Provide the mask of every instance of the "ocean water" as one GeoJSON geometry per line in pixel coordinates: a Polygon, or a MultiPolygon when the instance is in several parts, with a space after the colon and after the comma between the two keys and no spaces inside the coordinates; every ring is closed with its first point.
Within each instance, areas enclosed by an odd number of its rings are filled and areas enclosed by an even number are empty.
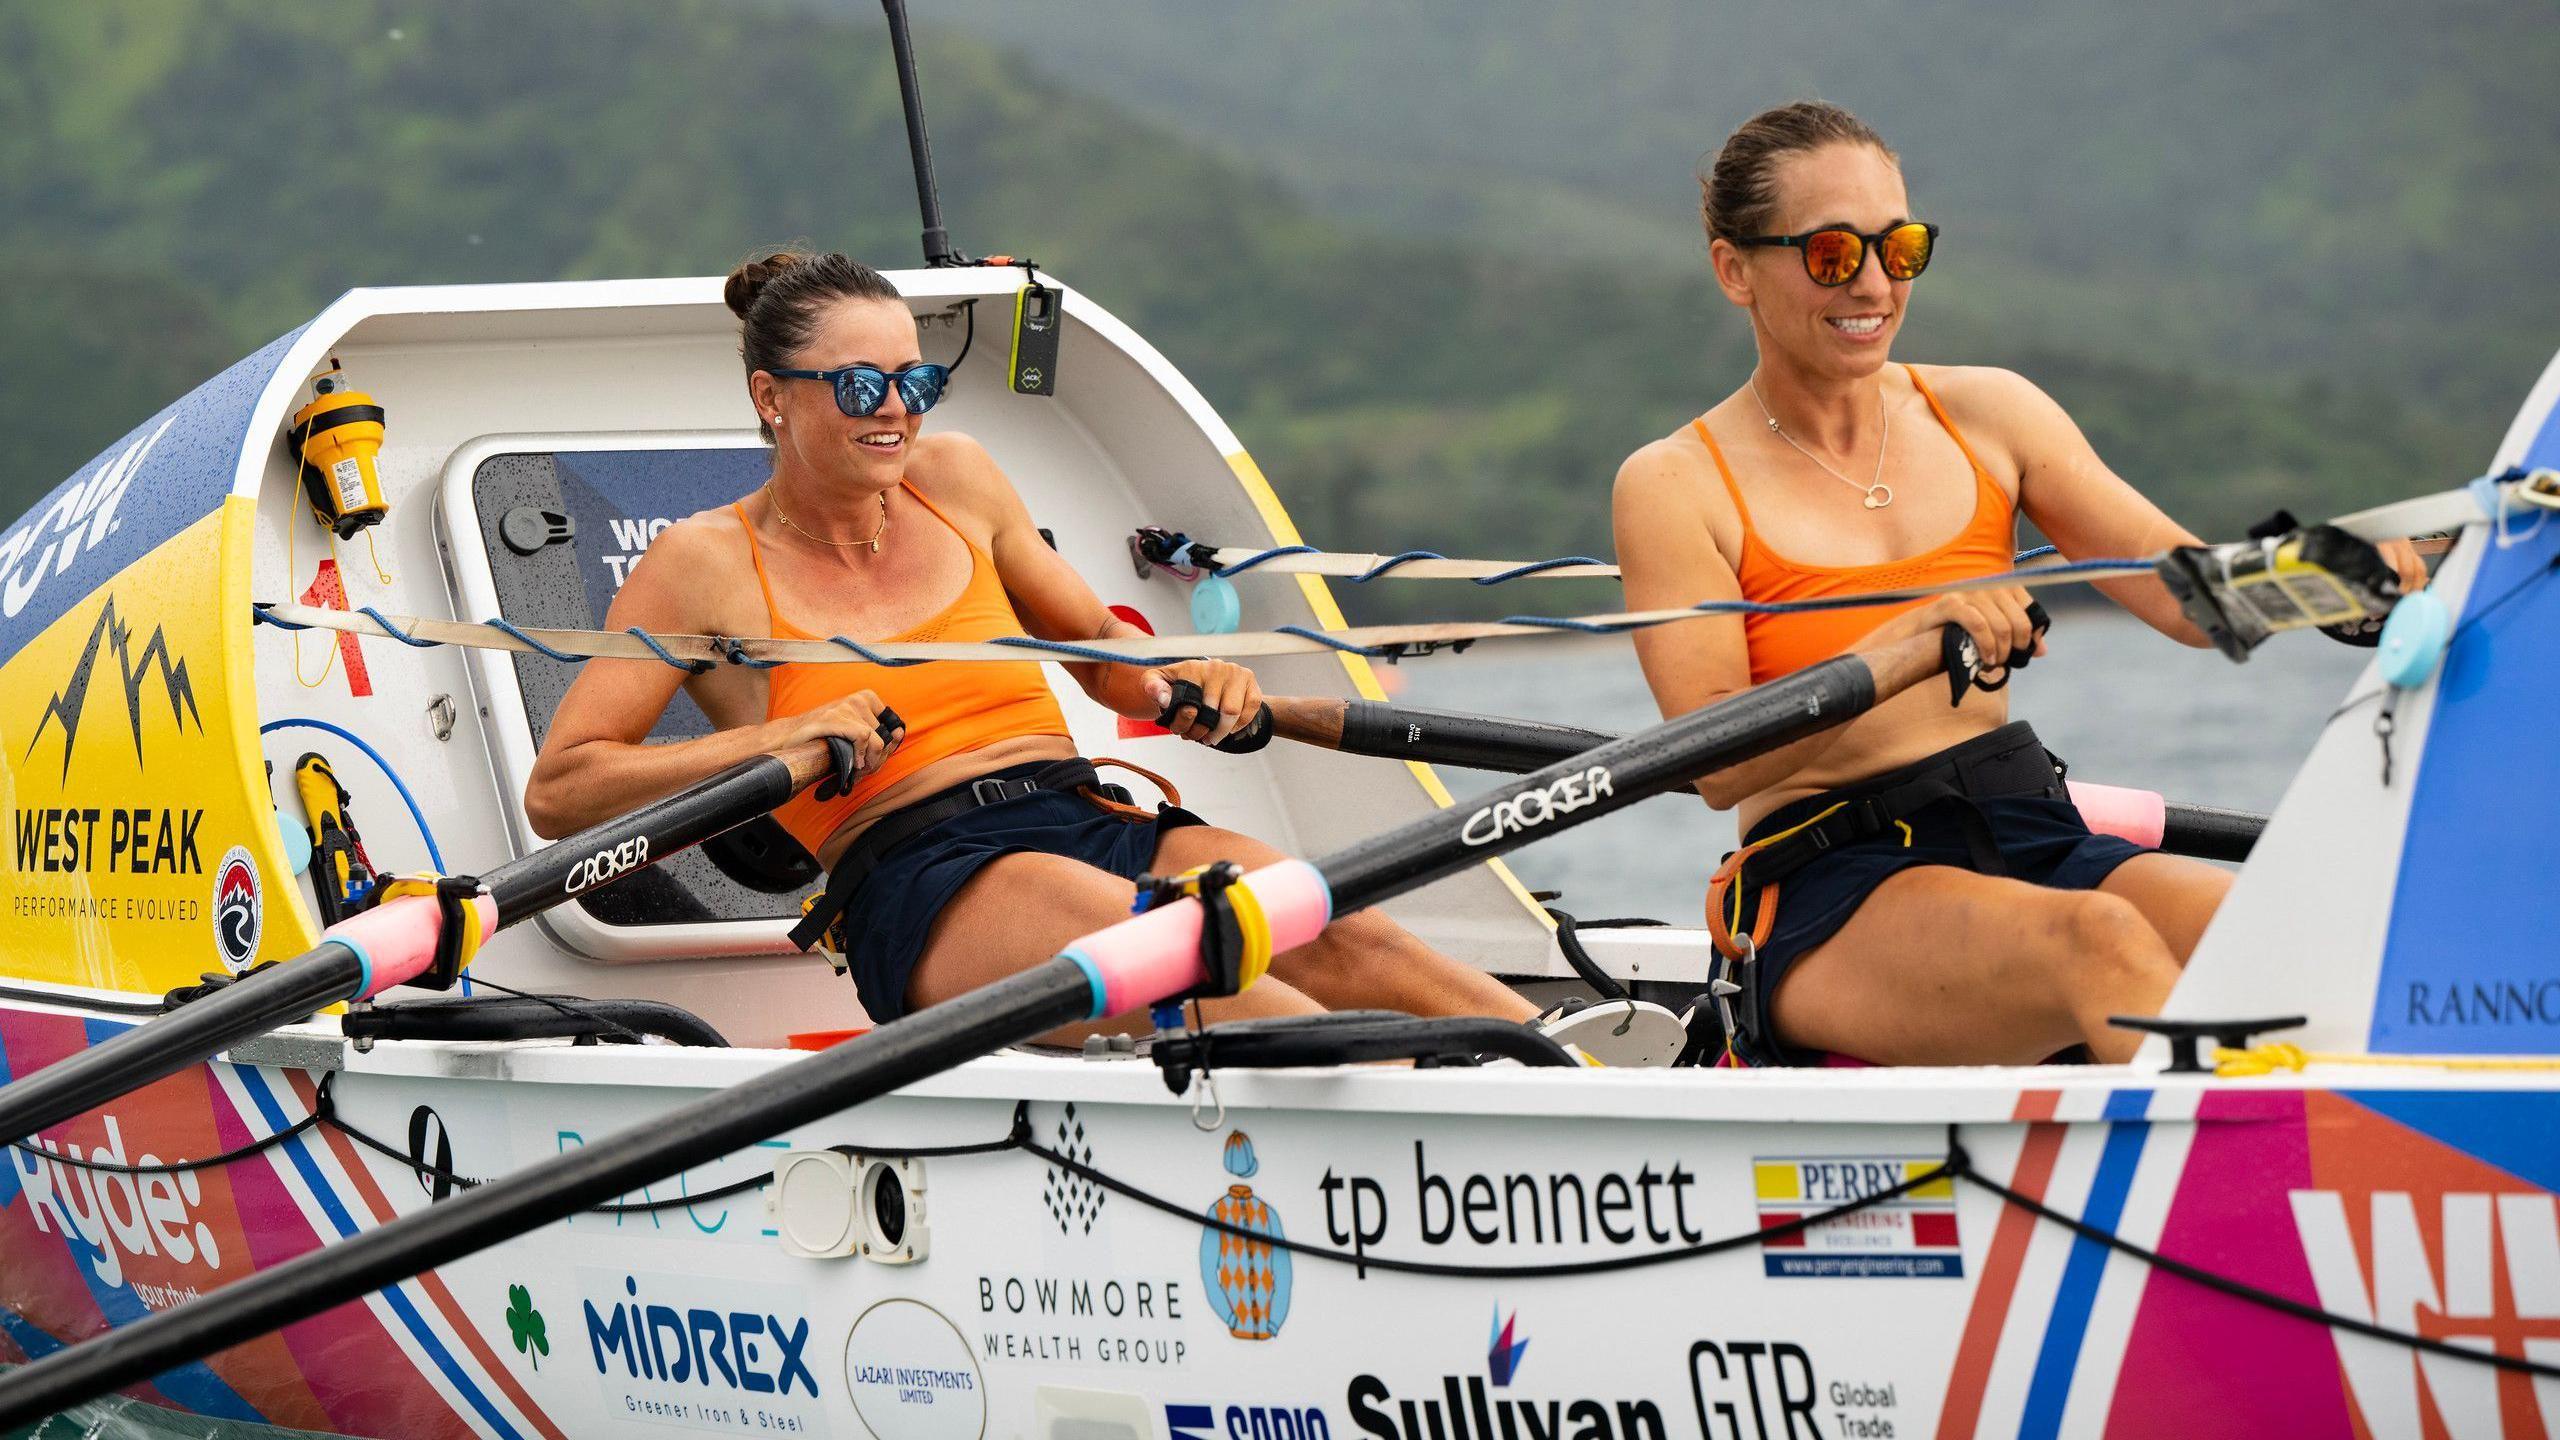
{"type": "MultiPolygon", "coordinates": [[[[2171,642],[2112,606],[2062,611],[2048,642],[2049,652],[2013,683],[2011,715],[2030,722],[2079,779],[2157,790],[2174,801],[2262,811],[2273,808],[2310,746],[2371,655],[2309,633],[2277,636],[2242,664],[2171,642]]],[[[1684,924],[1699,923],[1708,874],[1737,841],[1732,817],[1679,797],[1665,797],[1517,851],[1507,861],[1531,890],[1563,890],[1562,907],[1584,917],[1642,915],[1684,924]]],[[[1627,640],[1575,639],[1481,646],[1463,657],[1441,655],[1381,668],[1400,702],[1428,708],[1513,716],[1619,732],[1660,720],[1627,640]]],[[[1490,776],[1448,768],[1443,775],[1460,797],[1491,784],[1490,776]]]]}

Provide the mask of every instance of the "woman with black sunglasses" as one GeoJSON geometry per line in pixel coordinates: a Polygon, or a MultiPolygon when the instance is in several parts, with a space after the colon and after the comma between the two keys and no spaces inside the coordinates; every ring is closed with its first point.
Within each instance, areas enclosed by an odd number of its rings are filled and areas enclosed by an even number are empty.
{"type": "MultiPolygon", "coordinates": [[[[2030,518],[2068,556],[2148,554],[2196,540],[2102,463],[2068,415],[2031,382],[2005,369],[1888,364],[1888,353],[1939,231],[1915,217],[1895,155],[1868,126],[1834,105],[1801,102],[1765,112],[1735,131],[1700,180],[1715,285],[1751,322],[1759,361],[1743,384],[1690,425],[1635,452],[1615,480],[1614,526],[1630,609],[1668,608],[1712,600],[1786,601],[1979,577],[2012,569],[2017,517],[2030,518]]],[[[2107,1025],[2109,1014],[2156,1013],[2229,885],[2229,873],[2088,832],[2031,729],[2008,721],[2006,692],[1975,690],[1952,708],[1945,694],[1910,691],[1858,720],[1700,781],[1709,804],[1738,810],[1745,843],[1715,876],[1708,919],[1737,995],[1737,1059],[1792,1064],[1825,1052],[1881,1063],[2032,1063],[2079,1045],[2101,1061],[2128,1059],[2141,1037],[2107,1025]]],[[[1636,633],[1638,656],[1664,715],[1682,714],[1836,654],[1882,647],[1954,622],[1988,658],[2018,666],[2045,650],[2041,615],[2022,588],[1997,588],[1887,608],[1708,619],[1636,633]]],[[[2156,579],[2101,581],[2109,598],[2181,644],[2207,643],[2156,579]]],[[[2405,545],[2390,551],[2409,586],[2424,583],[2424,567],[2405,545]]]]}
{"type": "MultiPolygon", "coordinates": [[[[825,911],[794,933],[804,942],[832,932],[871,1020],[882,1023],[1041,962],[1072,940],[1127,916],[1139,873],[1171,874],[1223,859],[1254,867],[1282,858],[1272,848],[1170,806],[1147,813],[1098,793],[1092,766],[1079,758],[1041,666],[972,664],[723,666],[688,678],[656,662],[599,660],[584,667],[555,714],[525,800],[536,830],[554,837],[665,796],[751,755],[830,735],[853,741],[860,766],[848,794],[795,796],[775,817],[832,872],[825,911]],[[719,729],[697,740],[644,743],[680,682],[719,729]]],[[[733,505],[691,516],[655,538],[619,593],[607,624],[663,632],[869,640],[980,640],[1023,633],[1074,641],[1135,636],[1040,536],[1022,500],[982,446],[959,433],[920,434],[921,416],[940,399],[949,371],[922,361],[914,316],[885,276],[843,256],[782,253],[739,267],[726,293],[742,324],[746,388],[774,457],[771,479],[733,505]]],[[[1264,982],[1206,1009],[1213,1020],[1363,1007],[1529,1019],[1534,1009],[1491,976],[1434,952],[1374,910],[1338,919],[1318,941],[1279,957],[1264,982]]],[[[1169,717],[1186,739],[1214,746],[1257,715],[1262,697],[1251,671],[1223,661],[1192,661],[1147,668],[1100,664],[1065,667],[1093,700],[1124,716],[1157,719],[1187,681],[1202,698],[1169,717]]],[[[1131,1023],[1120,1017],[1050,1037],[1064,1042],[1131,1023]]]]}

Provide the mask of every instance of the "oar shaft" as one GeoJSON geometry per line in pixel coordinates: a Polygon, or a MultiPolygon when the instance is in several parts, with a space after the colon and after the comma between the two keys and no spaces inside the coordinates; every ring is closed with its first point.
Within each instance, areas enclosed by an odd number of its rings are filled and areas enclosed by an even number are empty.
{"type": "Polygon", "coordinates": [[[0,1143],[17,1142],[159,1079],[190,1067],[242,1040],[303,1019],[355,993],[366,967],[352,950],[326,941],[312,951],[99,1043],[0,1088],[0,1143]]]}
{"type": "MultiPolygon", "coordinates": [[[[1272,700],[1276,732],[1281,737],[1355,754],[1510,773],[1525,772],[1610,742],[1614,735],[1546,722],[1441,712],[1363,700],[1293,698],[1272,700]]],[[[2155,847],[2165,853],[2235,863],[2245,862],[2269,821],[2262,813],[2149,798],[2161,821],[2155,847]]],[[[1686,780],[1661,785],[1655,793],[1671,793],[1686,788],[1686,780]]]]}
{"type": "Polygon", "coordinates": [[[641,1184],[747,1149],[771,1135],[810,1124],[946,1069],[953,1055],[978,1055],[1085,1017],[1092,993],[1084,971],[1066,960],[1053,961],[881,1027],[861,1040],[795,1063],[754,1086],[723,1091],[559,1157],[462,1192],[399,1219],[253,1274],[200,1299],[115,1329],[0,1379],[0,1433],[25,1424],[612,1200],[641,1184]]]}
{"type": "MultiPolygon", "coordinates": [[[[383,910],[350,917],[310,950],[0,1088],[0,1142],[22,1140],[149,1083],[208,1060],[226,1048],[277,1027],[304,1020],[328,1005],[370,995],[422,972],[424,955],[391,953],[371,940],[382,932],[383,910]],[[355,948],[329,938],[342,932],[355,948]]],[[[687,848],[782,803],[826,770],[827,747],[814,741],[778,755],[755,756],[672,797],[587,829],[499,867],[482,877],[497,912],[494,929],[518,922],[641,866],[687,848]]],[[[427,922],[423,932],[430,956],[436,930],[427,922]]],[[[432,901],[404,900],[390,903],[416,908],[432,901]]]]}

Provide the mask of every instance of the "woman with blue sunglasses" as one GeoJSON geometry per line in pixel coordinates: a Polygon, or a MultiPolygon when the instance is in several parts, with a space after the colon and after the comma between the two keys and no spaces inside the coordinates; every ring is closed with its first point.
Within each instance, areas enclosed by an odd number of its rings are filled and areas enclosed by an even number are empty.
{"type": "MultiPolygon", "coordinates": [[[[1107,796],[1076,749],[1040,664],[726,666],[689,678],[654,662],[603,660],[586,665],[556,712],[526,798],[537,831],[556,836],[672,793],[746,757],[826,735],[853,741],[860,767],[848,794],[795,796],[775,818],[832,872],[823,905],[795,936],[832,941],[876,1024],[1038,964],[1071,940],[1128,915],[1138,874],[1171,874],[1223,859],[1254,867],[1283,857],[1269,847],[1170,805],[1149,813],[1107,796]],[[698,740],[644,743],[680,682],[719,728],[698,740]]],[[[728,279],[727,300],[741,320],[748,395],[774,455],[771,479],[735,504],[689,517],[657,537],[618,595],[607,624],[665,632],[892,641],[1032,635],[1078,641],[1134,635],[1041,537],[1021,498],[981,445],[958,433],[920,434],[920,420],[944,395],[950,369],[922,361],[914,316],[885,276],[844,256],[780,253],[743,266],[728,279]]],[[[1276,959],[1269,979],[1207,1010],[1217,1020],[1360,1007],[1529,1019],[1534,1009],[1488,975],[1432,951],[1374,910],[1340,919],[1316,942],[1276,959]]],[[[1191,661],[1149,668],[1096,664],[1064,667],[1092,699],[1123,716],[1157,719],[1185,681],[1202,697],[1171,717],[1184,738],[1214,746],[1262,707],[1253,673],[1224,661],[1191,661]]],[[[1053,1035],[1070,1044],[1090,1030],[1128,1029],[1137,1015],[1053,1035]]]]}

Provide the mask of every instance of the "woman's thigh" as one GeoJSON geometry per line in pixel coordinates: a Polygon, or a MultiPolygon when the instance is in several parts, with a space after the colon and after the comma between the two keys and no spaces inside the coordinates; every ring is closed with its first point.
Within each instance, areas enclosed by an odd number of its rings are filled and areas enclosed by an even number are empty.
{"type": "Polygon", "coordinates": [[[1838,932],[1794,962],[1773,996],[1774,1023],[1786,1044],[1889,1064],[2035,1063],[2075,1043],[2088,1043],[2103,1060],[2129,1054],[2139,1037],[2111,1032],[2106,1014],[2155,1012],[2176,978],[2177,963],[2160,937],[2127,899],[2099,892],[2059,890],[1945,866],[1921,866],[1899,872],[1881,883],[1838,932]]]}
{"type": "MultiPolygon", "coordinates": [[[[920,1009],[1031,968],[1051,958],[1076,939],[1128,917],[1136,889],[1130,881],[1077,860],[1039,853],[1014,853],[989,862],[965,883],[936,918],[907,987],[910,1008],[920,1009]]],[[[1323,1008],[1284,984],[1268,980],[1240,996],[1208,1005],[1212,1021],[1315,1012],[1323,1008]]],[[[1147,1016],[1142,1012],[1089,1025],[1065,1027],[1042,1038],[1072,1044],[1087,1034],[1147,1029],[1147,1016]]]]}

